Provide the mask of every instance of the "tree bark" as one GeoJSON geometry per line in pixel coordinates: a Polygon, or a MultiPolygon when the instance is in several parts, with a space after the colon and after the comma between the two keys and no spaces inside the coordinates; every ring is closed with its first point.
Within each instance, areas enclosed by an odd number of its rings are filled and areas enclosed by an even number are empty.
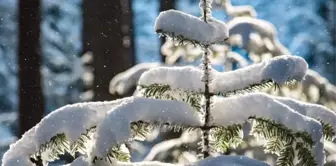
{"type": "MultiPolygon", "coordinates": [[[[160,6],[159,11],[162,12],[160,11],[165,11],[171,9],[175,9],[175,0],[160,0],[160,6]]],[[[163,62],[165,62],[165,57],[160,50],[161,58],[161,62],[165,63],[163,62]]],[[[166,40],[163,38],[161,38],[161,47],[165,42],[166,40]]]]}
{"type": "Polygon", "coordinates": [[[42,87],[41,82],[41,74],[40,70],[41,62],[40,29],[40,22],[41,18],[40,13],[40,0],[19,0],[19,38],[18,61],[18,65],[19,85],[18,89],[19,93],[19,137],[28,130],[37,124],[42,118],[44,114],[44,100],[42,87]]]}
{"type": "Polygon", "coordinates": [[[94,76],[93,87],[94,95],[93,100],[98,101],[111,100],[119,97],[117,96],[112,96],[109,92],[109,82],[114,76],[130,67],[135,63],[133,43],[132,19],[131,0],[102,0],[98,1],[94,0],[83,0],[83,52],[91,51],[93,55],[93,72],[94,76]]]}

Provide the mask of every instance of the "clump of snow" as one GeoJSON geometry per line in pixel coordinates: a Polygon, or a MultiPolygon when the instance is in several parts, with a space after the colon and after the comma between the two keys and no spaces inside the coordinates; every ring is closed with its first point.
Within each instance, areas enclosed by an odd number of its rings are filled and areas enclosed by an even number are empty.
{"type": "Polygon", "coordinates": [[[162,32],[170,34],[174,36],[182,36],[187,39],[196,41],[202,44],[207,45],[222,42],[227,39],[229,35],[227,27],[225,23],[219,20],[213,18],[206,23],[202,20],[192,15],[175,10],[166,10],[168,11],[161,12],[157,18],[155,22],[155,26],[154,28],[156,32],[162,32]]]}
{"type": "Polygon", "coordinates": [[[2,166],[35,166],[30,162],[29,157],[29,156],[37,151],[34,140],[35,131],[35,127],[34,127],[28,131],[23,135],[21,139],[20,139],[16,142],[10,145],[9,149],[4,155],[2,159],[2,166]]]}
{"type": "MultiPolygon", "coordinates": [[[[295,80],[299,81],[303,79],[307,70],[308,66],[304,59],[300,57],[284,55],[276,57],[258,64],[251,65],[247,67],[227,72],[218,72],[212,69],[211,72],[211,76],[212,80],[210,86],[210,92],[217,93],[226,93],[246,88],[253,84],[259,84],[265,80],[272,80],[280,85],[284,84],[286,81],[295,80]]],[[[197,92],[204,92],[204,84],[201,80],[202,74],[203,73],[201,69],[194,67],[187,66],[185,67],[160,67],[149,70],[142,75],[139,80],[139,85],[143,85],[148,86],[154,84],[161,84],[168,85],[174,89],[180,89],[197,92]]]]}
{"type": "Polygon", "coordinates": [[[315,143],[313,149],[315,156],[315,158],[319,166],[323,165],[324,161],[323,140],[323,134],[322,127],[320,123],[314,119],[305,116],[295,111],[286,105],[280,102],[268,95],[261,93],[256,93],[252,94],[226,98],[215,98],[211,114],[212,116],[214,125],[227,126],[235,124],[241,124],[245,122],[249,117],[254,116],[261,118],[271,119],[278,123],[282,124],[294,131],[305,131],[311,134],[312,138],[315,143]]]}
{"type": "Polygon", "coordinates": [[[162,100],[152,99],[140,97],[133,98],[133,99],[119,105],[111,110],[107,116],[101,123],[98,127],[97,130],[93,154],[98,157],[105,157],[111,148],[119,143],[130,140],[131,138],[131,123],[140,121],[144,122],[153,123],[167,123],[179,126],[199,126],[202,124],[199,116],[197,113],[197,111],[187,104],[183,102],[170,100],[162,100]]]}
{"type": "Polygon", "coordinates": [[[294,99],[283,97],[274,97],[276,100],[288,106],[299,113],[306,116],[319,120],[323,121],[325,123],[330,124],[333,128],[333,129],[336,133],[336,113],[323,106],[315,104],[307,103],[299,101],[294,99]]]}
{"type": "Polygon", "coordinates": [[[223,93],[225,94],[232,91],[240,90],[250,86],[248,85],[258,84],[265,80],[272,80],[279,85],[283,85],[287,81],[294,80],[301,81],[305,75],[307,70],[308,66],[304,59],[300,57],[294,56],[284,55],[273,58],[268,61],[264,61],[258,64],[254,64],[247,67],[228,72],[221,73],[215,71],[213,78],[215,79],[212,82],[210,87],[212,92],[217,93],[223,93]]]}
{"type": "Polygon", "coordinates": [[[160,84],[169,85],[171,88],[176,89],[182,89],[191,91],[202,92],[204,91],[204,84],[201,80],[202,72],[199,68],[190,66],[185,66],[183,67],[160,67],[153,69],[151,69],[146,72],[140,77],[139,82],[138,84],[148,86],[154,84],[160,84]]]}
{"type": "Polygon", "coordinates": [[[268,61],[264,69],[263,69],[261,74],[266,78],[271,78],[276,82],[279,84],[282,84],[289,80],[293,80],[292,79],[300,81],[305,77],[308,67],[308,65],[304,59],[300,57],[296,56],[284,55],[285,56],[280,56],[272,58],[272,60],[268,61]]]}
{"type": "Polygon", "coordinates": [[[253,159],[243,156],[219,156],[217,157],[211,157],[204,159],[192,164],[186,166],[269,166],[269,165],[263,162],[253,159]]]}

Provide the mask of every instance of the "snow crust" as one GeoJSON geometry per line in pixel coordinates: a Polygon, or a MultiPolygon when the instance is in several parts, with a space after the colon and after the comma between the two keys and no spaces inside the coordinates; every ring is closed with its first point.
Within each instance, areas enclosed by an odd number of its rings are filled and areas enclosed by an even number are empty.
{"type": "Polygon", "coordinates": [[[171,88],[176,89],[182,89],[190,91],[203,92],[204,90],[204,84],[201,80],[202,73],[203,73],[199,68],[191,66],[185,66],[181,67],[160,67],[148,70],[140,77],[139,82],[138,84],[148,86],[154,84],[162,84],[169,85],[171,88]]]}
{"type": "Polygon", "coordinates": [[[253,159],[243,156],[219,156],[217,157],[211,157],[204,159],[192,164],[186,166],[269,166],[269,165],[263,162],[253,159]]]}
{"type": "Polygon", "coordinates": [[[134,97],[133,99],[123,103],[117,106],[110,111],[105,119],[101,123],[98,127],[95,140],[93,154],[98,157],[105,157],[109,151],[111,147],[123,142],[131,139],[131,123],[140,121],[145,122],[151,123],[158,122],[164,123],[175,124],[179,126],[200,126],[202,123],[198,114],[197,115],[197,111],[187,104],[183,102],[170,100],[162,100],[152,99],[140,97],[134,97]]]}
{"type": "Polygon", "coordinates": [[[207,23],[200,19],[192,15],[175,10],[168,10],[160,13],[155,22],[155,26],[154,28],[156,32],[162,31],[166,33],[172,34],[175,36],[182,36],[189,39],[196,41],[202,44],[207,45],[222,42],[228,38],[229,34],[228,29],[225,23],[221,21],[214,18],[210,19],[207,23]]]}
{"type": "MultiPolygon", "coordinates": [[[[246,88],[250,85],[260,83],[264,80],[272,80],[278,84],[281,85],[292,79],[299,81],[303,79],[306,73],[308,66],[304,59],[300,57],[287,55],[283,55],[271,59],[258,64],[251,65],[247,67],[227,72],[218,72],[214,70],[211,70],[212,81],[210,87],[210,91],[214,93],[225,93],[246,88]]],[[[203,73],[201,69],[194,67],[187,66],[185,67],[160,67],[149,70],[142,75],[139,80],[139,85],[143,85],[148,86],[154,84],[163,84],[168,85],[172,88],[177,88],[190,91],[199,92],[204,92],[204,84],[201,80],[202,73],[203,73]]]]}
{"type": "Polygon", "coordinates": [[[278,84],[283,85],[287,81],[293,79],[299,81],[303,79],[308,68],[307,64],[303,58],[295,56],[283,55],[285,56],[280,56],[273,58],[268,61],[264,61],[261,63],[256,64],[232,71],[222,73],[218,72],[215,72],[213,77],[214,79],[211,85],[212,92],[217,93],[219,92],[224,94],[235,90],[243,89],[248,86],[254,84],[258,84],[265,80],[272,80],[278,84]]]}
{"type": "Polygon", "coordinates": [[[331,125],[332,126],[334,131],[336,131],[336,113],[329,109],[321,105],[314,104],[302,102],[298,100],[293,99],[284,97],[274,97],[276,100],[288,106],[299,113],[306,116],[313,118],[317,120],[320,120],[331,125]]]}
{"type": "Polygon", "coordinates": [[[314,119],[305,116],[295,111],[286,105],[278,101],[271,96],[263,93],[255,93],[251,94],[235,97],[223,98],[216,97],[214,102],[211,114],[213,119],[213,125],[228,126],[234,124],[241,124],[245,122],[249,117],[254,116],[262,118],[271,119],[295,131],[306,131],[311,134],[312,138],[315,143],[313,150],[317,162],[319,166],[322,166],[324,162],[323,137],[322,136],[323,133],[321,124],[314,119]]]}

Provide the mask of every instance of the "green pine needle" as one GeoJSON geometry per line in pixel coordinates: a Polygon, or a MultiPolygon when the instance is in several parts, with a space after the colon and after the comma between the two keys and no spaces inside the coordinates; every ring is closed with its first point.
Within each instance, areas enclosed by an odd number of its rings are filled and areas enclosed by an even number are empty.
{"type": "Polygon", "coordinates": [[[333,129],[332,125],[331,125],[327,123],[325,123],[321,120],[319,120],[322,125],[323,129],[323,135],[325,140],[332,141],[332,139],[335,135],[335,131],[333,129]]]}
{"type": "MultiPolygon", "coordinates": [[[[274,87],[275,88],[274,90],[278,89],[276,88],[280,89],[281,86],[272,80],[264,80],[260,83],[252,84],[242,89],[237,89],[233,91],[227,92],[225,94],[223,93],[218,93],[217,95],[225,97],[233,96],[238,95],[242,95],[254,92],[257,92],[263,89],[274,87]]],[[[287,80],[289,81],[285,82],[285,85],[291,86],[295,85],[297,81],[295,80],[287,80]]]]}
{"type": "Polygon", "coordinates": [[[279,166],[294,166],[294,163],[293,163],[295,155],[294,150],[291,144],[286,145],[284,148],[283,147],[280,151],[280,154],[276,162],[276,165],[279,166]]]}
{"type": "Polygon", "coordinates": [[[133,122],[131,123],[132,137],[136,139],[141,140],[145,139],[147,135],[148,136],[149,135],[153,128],[154,127],[147,123],[137,122],[133,122]]]}
{"type": "Polygon", "coordinates": [[[105,160],[110,162],[111,164],[113,160],[123,161],[124,162],[128,162],[130,161],[130,157],[131,157],[129,152],[126,152],[121,149],[121,145],[119,145],[119,146],[111,148],[110,153],[106,156],[105,160]]]}
{"type": "Polygon", "coordinates": [[[93,135],[96,131],[97,130],[96,126],[94,126],[92,127],[88,129],[87,129],[85,133],[81,133],[83,134],[78,138],[78,140],[73,143],[70,147],[70,151],[69,153],[74,156],[76,152],[81,152],[79,153],[85,154],[86,152],[86,142],[90,141],[93,135]]]}
{"type": "Polygon", "coordinates": [[[86,149],[86,142],[90,140],[92,135],[96,130],[96,126],[94,126],[86,130],[86,132],[81,135],[74,143],[70,145],[69,141],[65,134],[63,133],[56,134],[55,136],[51,138],[49,142],[46,143],[41,145],[39,150],[34,154],[30,156],[35,159],[39,156],[42,156],[43,154],[47,154],[48,158],[47,157],[46,161],[53,161],[59,159],[59,156],[64,154],[67,152],[72,155],[74,156],[76,152],[79,152],[84,154],[86,149]]]}
{"type": "Polygon", "coordinates": [[[314,159],[313,154],[311,150],[314,143],[310,134],[306,132],[295,132],[291,130],[283,125],[276,122],[275,121],[262,118],[251,117],[248,119],[252,119],[255,121],[255,125],[253,128],[252,133],[260,136],[266,139],[267,142],[265,146],[266,150],[264,151],[273,153],[278,154],[277,166],[293,166],[293,161],[295,157],[294,148],[298,152],[297,156],[300,164],[301,162],[303,166],[316,166],[316,162],[314,159]]]}
{"type": "Polygon", "coordinates": [[[224,93],[219,93],[216,95],[227,97],[231,96],[240,95],[246,94],[259,91],[262,89],[269,88],[277,85],[274,81],[270,80],[264,80],[260,83],[252,84],[247,87],[243,88],[244,89],[239,89],[232,91],[224,93]]]}
{"type": "Polygon", "coordinates": [[[124,144],[122,144],[111,148],[108,154],[104,158],[100,158],[96,156],[94,158],[92,162],[94,163],[98,160],[104,160],[112,164],[113,162],[117,160],[118,161],[129,162],[131,157],[129,152],[127,148],[124,144]]]}
{"type": "Polygon", "coordinates": [[[189,91],[185,91],[181,89],[172,89],[167,85],[155,84],[151,84],[153,85],[147,86],[140,85],[140,86],[142,89],[142,91],[141,91],[144,97],[149,97],[157,99],[163,99],[174,100],[183,101],[187,103],[197,110],[200,111],[201,109],[201,104],[202,94],[189,91]]]}
{"type": "Polygon", "coordinates": [[[224,127],[219,127],[213,128],[211,132],[212,136],[214,139],[214,145],[221,153],[225,153],[230,147],[234,147],[234,148],[240,145],[243,141],[240,135],[242,129],[242,125],[238,124],[235,124],[230,126],[224,127]]]}
{"type": "Polygon", "coordinates": [[[305,145],[304,144],[306,143],[298,142],[296,145],[295,149],[296,149],[298,153],[297,157],[298,156],[299,163],[298,166],[317,166],[317,164],[314,158],[311,154],[311,150],[307,149],[305,145]]]}

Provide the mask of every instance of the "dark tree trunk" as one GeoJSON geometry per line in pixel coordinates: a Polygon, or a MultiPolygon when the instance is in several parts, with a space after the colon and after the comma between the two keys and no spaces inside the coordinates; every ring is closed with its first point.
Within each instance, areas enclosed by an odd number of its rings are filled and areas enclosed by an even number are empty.
{"type": "MultiPolygon", "coordinates": [[[[165,11],[171,9],[175,9],[175,0],[160,0],[160,6],[159,11],[162,12],[160,11],[165,11]]],[[[165,62],[165,57],[160,51],[161,57],[161,62],[165,62]]],[[[163,38],[161,38],[161,46],[165,43],[165,39],[163,38]]]]}
{"type": "Polygon", "coordinates": [[[40,121],[43,116],[44,112],[44,100],[42,87],[41,82],[41,74],[40,70],[41,62],[40,29],[40,0],[19,0],[19,40],[18,61],[19,67],[18,71],[19,79],[19,88],[18,86],[19,94],[19,134],[20,136],[25,132],[31,128],[40,121]]]}
{"type": "Polygon", "coordinates": [[[94,0],[83,0],[83,44],[84,52],[91,51],[93,54],[93,69],[94,79],[93,86],[94,96],[93,100],[97,101],[110,100],[117,98],[119,96],[112,96],[109,92],[109,82],[115,75],[129,68],[135,63],[133,43],[132,19],[131,0],[102,0],[98,1],[94,0]]]}

